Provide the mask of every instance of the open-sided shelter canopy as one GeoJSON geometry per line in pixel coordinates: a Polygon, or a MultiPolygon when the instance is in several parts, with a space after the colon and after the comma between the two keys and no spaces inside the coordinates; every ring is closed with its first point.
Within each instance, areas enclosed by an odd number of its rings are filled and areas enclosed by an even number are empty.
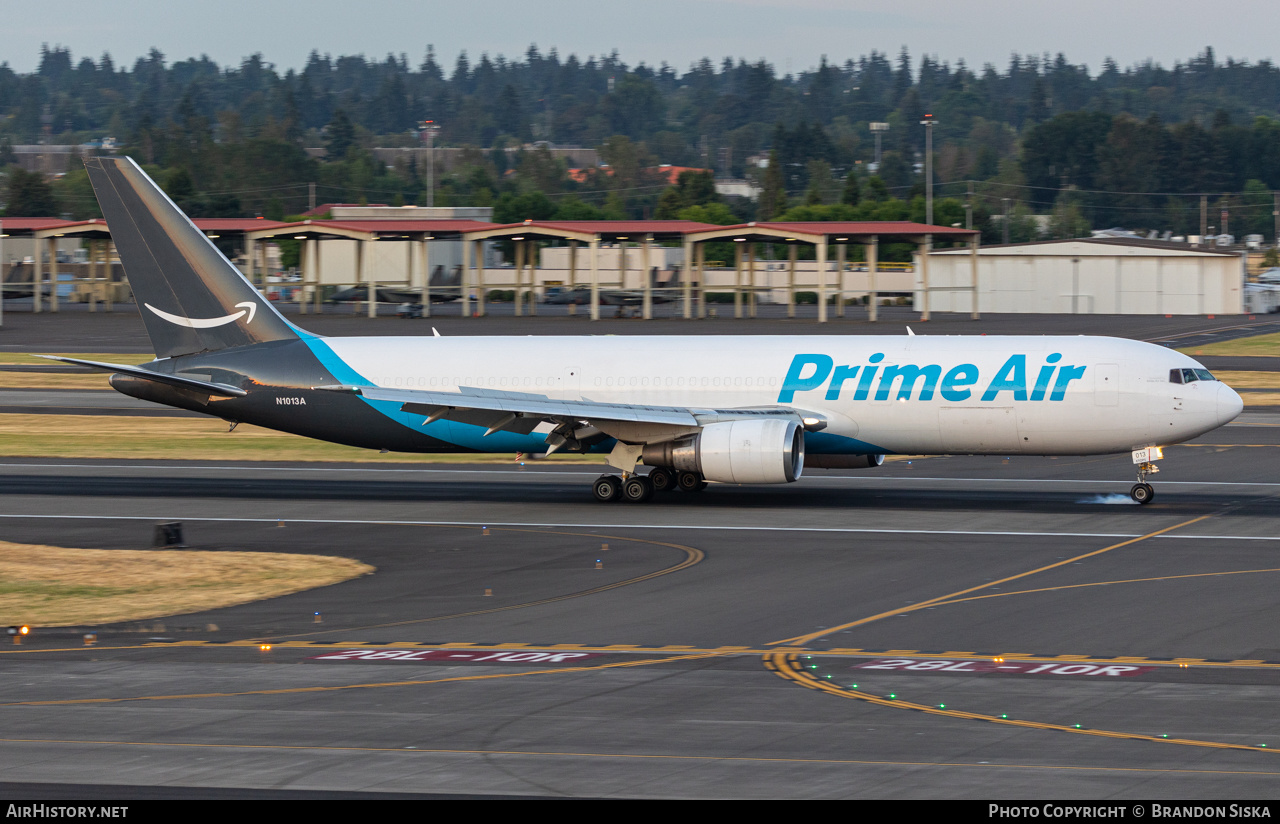
{"type": "MultiPolygon", "coordinates": [[[[703,244],[712,241],[733,241],[744,243],[736,255],[736,266],[739,286],[743,278],[743,258],[747,258],[748,274],[754,290],[754,261],[751,245],[761,242],[793,244],[789,252],[789,315],[794,313],[795,244],[802,243],[815,246],[818,269],[817,305],[819,322],[827,321],[828,273],[828,249],[833,243],[837,249],[838,270],[842,279],[847,243],[866,245],[870,289],[868,305],[870,321],[876,320],[878,297],[875,284],[879,243],[883,240],[912,242],[918,245],[924,303],[921,309],[922,321],[929,318],[928,296],[929,292],[928,254],[934,238],[943,238],[964,241],[976,246],[980,233],[976,230],[937,226],[906,221],[832,221],[828,222],[755,222],[694,232],[686,236],[687,252],[697,254],[696,268],[701,282],[704,265],[703,244]]],[[[735,314],[741,316],[741,286],[735,290],[735,314]]]]}
{"type": "MultiPolygon", "coordinates": [[[[377,241],[406,241],[406,280],[422,294],[423,313],[430,314],[430,241],[440,239],[459,239],[469,232],[482,230],[494,225],[482,221],[450,219],[418,220],[400,219],[311,220],[277,225],[249,233],[246,237],[249,245],[272,239],[287,238],[303,241],[300,261],[304,279],[302,289],[304,295],[310,285],[316,311],[319,311],[321,291],[321,242],[325,240],[356,240],[356,281],[366,284],[367,312],[370,317],[376,316],[377,284],[371,266],[366,276],[364,261],[365,243],[377,241]],[[413,249],[416,244],[420,248],[419,265],[415,273],[413,249]],[[314,245],[314,266],[307,266],[314,245]]],[[[307,313],[306,301],[299,299],[300,312],[307,313]]]]}
{"type": "MultiPolygon", "coordinates": [[[[486,240],[506,240],[515,243],[516,283],[515,305],[517,315],[522,313],[525,305],[524,294],[533,290],[535,280],[531,270],[526,284],[525,270],[534,268],[535,242],[553,240],[568,241],[570,248],[569,289],[577,286],[577,245],[588,245],[591,295],[590,300],[591,319],[598,319],[600,302],[598,254],[601,242],[617,243],[623,247],[622,266],[626,266],[625,247],[633,242],[640,244],[642,260],[642,315],[646,320],[652,316],[652,284],[649,277],[649,251],[653,242],[682,241],[691,233],[717,228],[712,224],[683,220],[599,221],[541,221],[527,220],[519,223],[496,226],[466,234],[464,239],[476,245],[474,259],[476,263],[474,282],[476,289],[478,314],[484,314],[484,272],[479,244],[486,240]]],[[[688,276],[682,276],[686,289],[686,318],[688,314],[688,276]]],[[[528,309],[536,313],[536,301],[529,301],[528,309]]]]}

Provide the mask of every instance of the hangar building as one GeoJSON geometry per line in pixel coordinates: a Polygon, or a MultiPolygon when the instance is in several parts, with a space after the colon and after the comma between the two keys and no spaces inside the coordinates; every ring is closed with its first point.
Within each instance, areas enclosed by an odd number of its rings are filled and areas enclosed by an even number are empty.
{"type": "MultiPolygon", "coordinates": [[[[1197,315],[1238,314],[1244,311],[1245,260],[1240,254],[1184,244],[1132,239],[1095,238],[987,246],[978,250],[978,311],[988,313],[1143,314],[1197,315]]],[[[973,297],[970,249],[932,251],[929,257],[928,305],[933,312],[971,312],[973,297]]],[[[922,306],[924,281],[917,273],[915,306],[922,306]]]]}

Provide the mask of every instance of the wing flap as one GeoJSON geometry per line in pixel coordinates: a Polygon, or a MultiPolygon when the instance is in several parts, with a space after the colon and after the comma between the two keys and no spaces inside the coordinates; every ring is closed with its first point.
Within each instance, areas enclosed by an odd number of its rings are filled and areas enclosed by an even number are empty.
{"type": "Polygon", "coordinates": [[[401,403],[403,411],[429,416],[441,408],[464,410],[485,410],[504,413],[517,413],[524,417],[533,418],[589,420],[596,419],[696,427],[699,423],[693,412],[686,408],[551,399],[543,395],[478,391],[467,387],[458,392],[440,392],[372,387],[341,387],[346,391],[356,390],[364,398],[401,403]]]}

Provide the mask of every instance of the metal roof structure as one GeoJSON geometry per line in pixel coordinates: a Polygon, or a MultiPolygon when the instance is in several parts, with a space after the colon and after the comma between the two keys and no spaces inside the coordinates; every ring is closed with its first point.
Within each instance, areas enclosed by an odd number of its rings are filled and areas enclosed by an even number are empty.
{"type": "Polygon", "coordinates": [[[469,232],[480,231],[494,226],[485,222],[463,219],[417,220],[390,219],[307,220],[293,223],[278,223],[247,233],[247,238],[252,241],[269,240],[280,237],[311,240],[342,239],[365,241],[384,239],[426,240],[431,239],[456,239],[469,232]]]}
{"type": "Polygon", "coordinates": [[[563,239],[584,242],[601,241],[641,241],[647,236],[653,241],[682,240],[691,233],[719,228],[712,224],[681,220],[603,221],[540,221],[528,220],[520,223],[496,225],[466,235],[466,240],[505,239],[563,239]]]}
{"type": "MultiPolygon", "coordinates": [[[[985,245],[980,253],[986,255],[1037,253],[1051,255],[1056,253],[1054,249],[1076,244],[1081,244],[1103,250],[1107,249],[1116,250],[1105,254],[1118,254],[1120,250],[1130,250],[1130,253],[1153,252],[1171,255],[1191,253],[1204,255],[1240,257],[1240,250],[1225,250],[1206,245],[1164,241],[1141,238],[1088,237],[1082,238],[1041,240],[1017,243],[985,245]]],[[[1070,255],[1075,253],[1064,249],[1056,254],[1070,255]]],[[[952,250],[939,250],[934,254],[951,254],[952,250]]]]}
{"type": "Polygon", "coordinates": [[[864,242],[876,238],[886,239],[899,238],[919,243],[926,237],[967,240],[979,234],[977,230],[926,225],[907,221],[834,221],[830,222],[755,222],[730,226],[719,226],[693,234],[688,240],[695,242],[741,238],[745,240],[767,242],[781,240],[793,240],[811,244],[824,243],[864,242]]]}

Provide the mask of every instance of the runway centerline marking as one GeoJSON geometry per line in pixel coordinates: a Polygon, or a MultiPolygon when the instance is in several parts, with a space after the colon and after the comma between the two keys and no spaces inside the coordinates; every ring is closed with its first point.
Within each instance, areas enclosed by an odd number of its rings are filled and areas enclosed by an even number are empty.
{"type": "MultiPolygon", "coordinates": [[[[739,531],[841,533],[856,534],[910,534],[988,537],[1057,537],[1114,539],[1146,537],[1138,533],[1115,533],[988,530],[927,530],[903,528],[807,527],[783,527],[755,525],[639,524],[609,524],[605,523],[460,521],[385,519],[349,519],[214,517],[168,513],[157,515],[89,515],[0,513],[0,519],[164,521],[169,520],[215,523],[259,523],[276,524],[282,520],[286,523],[324,525],[426,526],[512,528],[630,529],[641,530],[739,531]]],[[[1157,535],[1152,538],[1184,540],[1215,540],[1280,541],[1280,535],[1157,535]]]]}
{"type": "Polygon", "coordinates": [[[848,759],[796,758],[760,756],[683,755],[654,753],[438,749],[431,748],[375,747],[269,744],[235,744],[186,742],[0,738],[0,743],[11,744],[104,746],[123,747],[169,747],[179,749],[378,753],[393,753],[415,758],[436,755],[467,756],[486,756],[658,760],[706,762],[785,763],[863,766],[897,766],[915,768],[963,768],[987,770],[1045,770],[1086,772],[1090,771],[1123,773],[1276,776],[1280,773],[1260,770],[1230,770],[1019,764],[994,764],[967,762],[921,762],[848,759]]]}
{"type": "MultiPolygon", "coordinates": [[[[599,475],[605,464],[590,472],[572,470],[454,469],[374,467],[323,467],[214,465],[210,466],[82,464],[37,464],[0,462],[0,468],[77,469],[109,469],[184,472],[188,473],[205,471],[327,473],[383,473],[458,474],[532,476],[546,477],[599,475]]],[[[804,476],[804,482],[849,481],[864,483],[919,481],[966,484],[981,483],[1003,484],[1013,483],[1133,485],[1131,480],[1065,478],[951,477],[904,475],[893,476],[875,475],[809,475],[804,476]]],[[[1280,482],[1182,481],[1161,479],[1160,486],[1235,486],[1278,487],[1280,482]]],[[[1219,444],[1176,444],[1176,446],[1235,446],[1219,444]]],[[[918,456],[922,458],[945,456],[918,456]]]]}
{"type": "Polygon", "coordinates": [[[930,606],[941,606],[986,599],[1072,589],[1127,584],[1175,580],[1192,578],[1280,572],[1280,568],[1223,571],[1107,581],[1065,585],[1035,589],[995,593],[932,602],[930,606]]]}
{"type": "Polygon", "coordinates": [[[804,670],[795,653],[773,652],[764,656],[766,668],[785,679],[793,681],[807,688],[886,707],[924,712],[928,714],[1040,730],[1064,732],[1115,739],[1136,740],[1217,749],[1242,750],[1253,752],[1275,752],[1278,750],[1256,746],[1192,739],[1172,738],[1136,733],[1130,733],[1008,718],[914,703],[896,698],[888,698],[856,689],[849,689],[817,678],[804,670]]]}
{"type": "Polygon", "coordinates": [[[889,617],[919,610],[977,591],[1071,564],[1156,537],[1165,533],[1209,519],[1214,514],[1207,514],[1158,530],[1095,550],[1034,569],[903,607],[883,612],[812,633],[772,642],[772,645],[787,645],[803,646],[819,638],[889,617]]]}

